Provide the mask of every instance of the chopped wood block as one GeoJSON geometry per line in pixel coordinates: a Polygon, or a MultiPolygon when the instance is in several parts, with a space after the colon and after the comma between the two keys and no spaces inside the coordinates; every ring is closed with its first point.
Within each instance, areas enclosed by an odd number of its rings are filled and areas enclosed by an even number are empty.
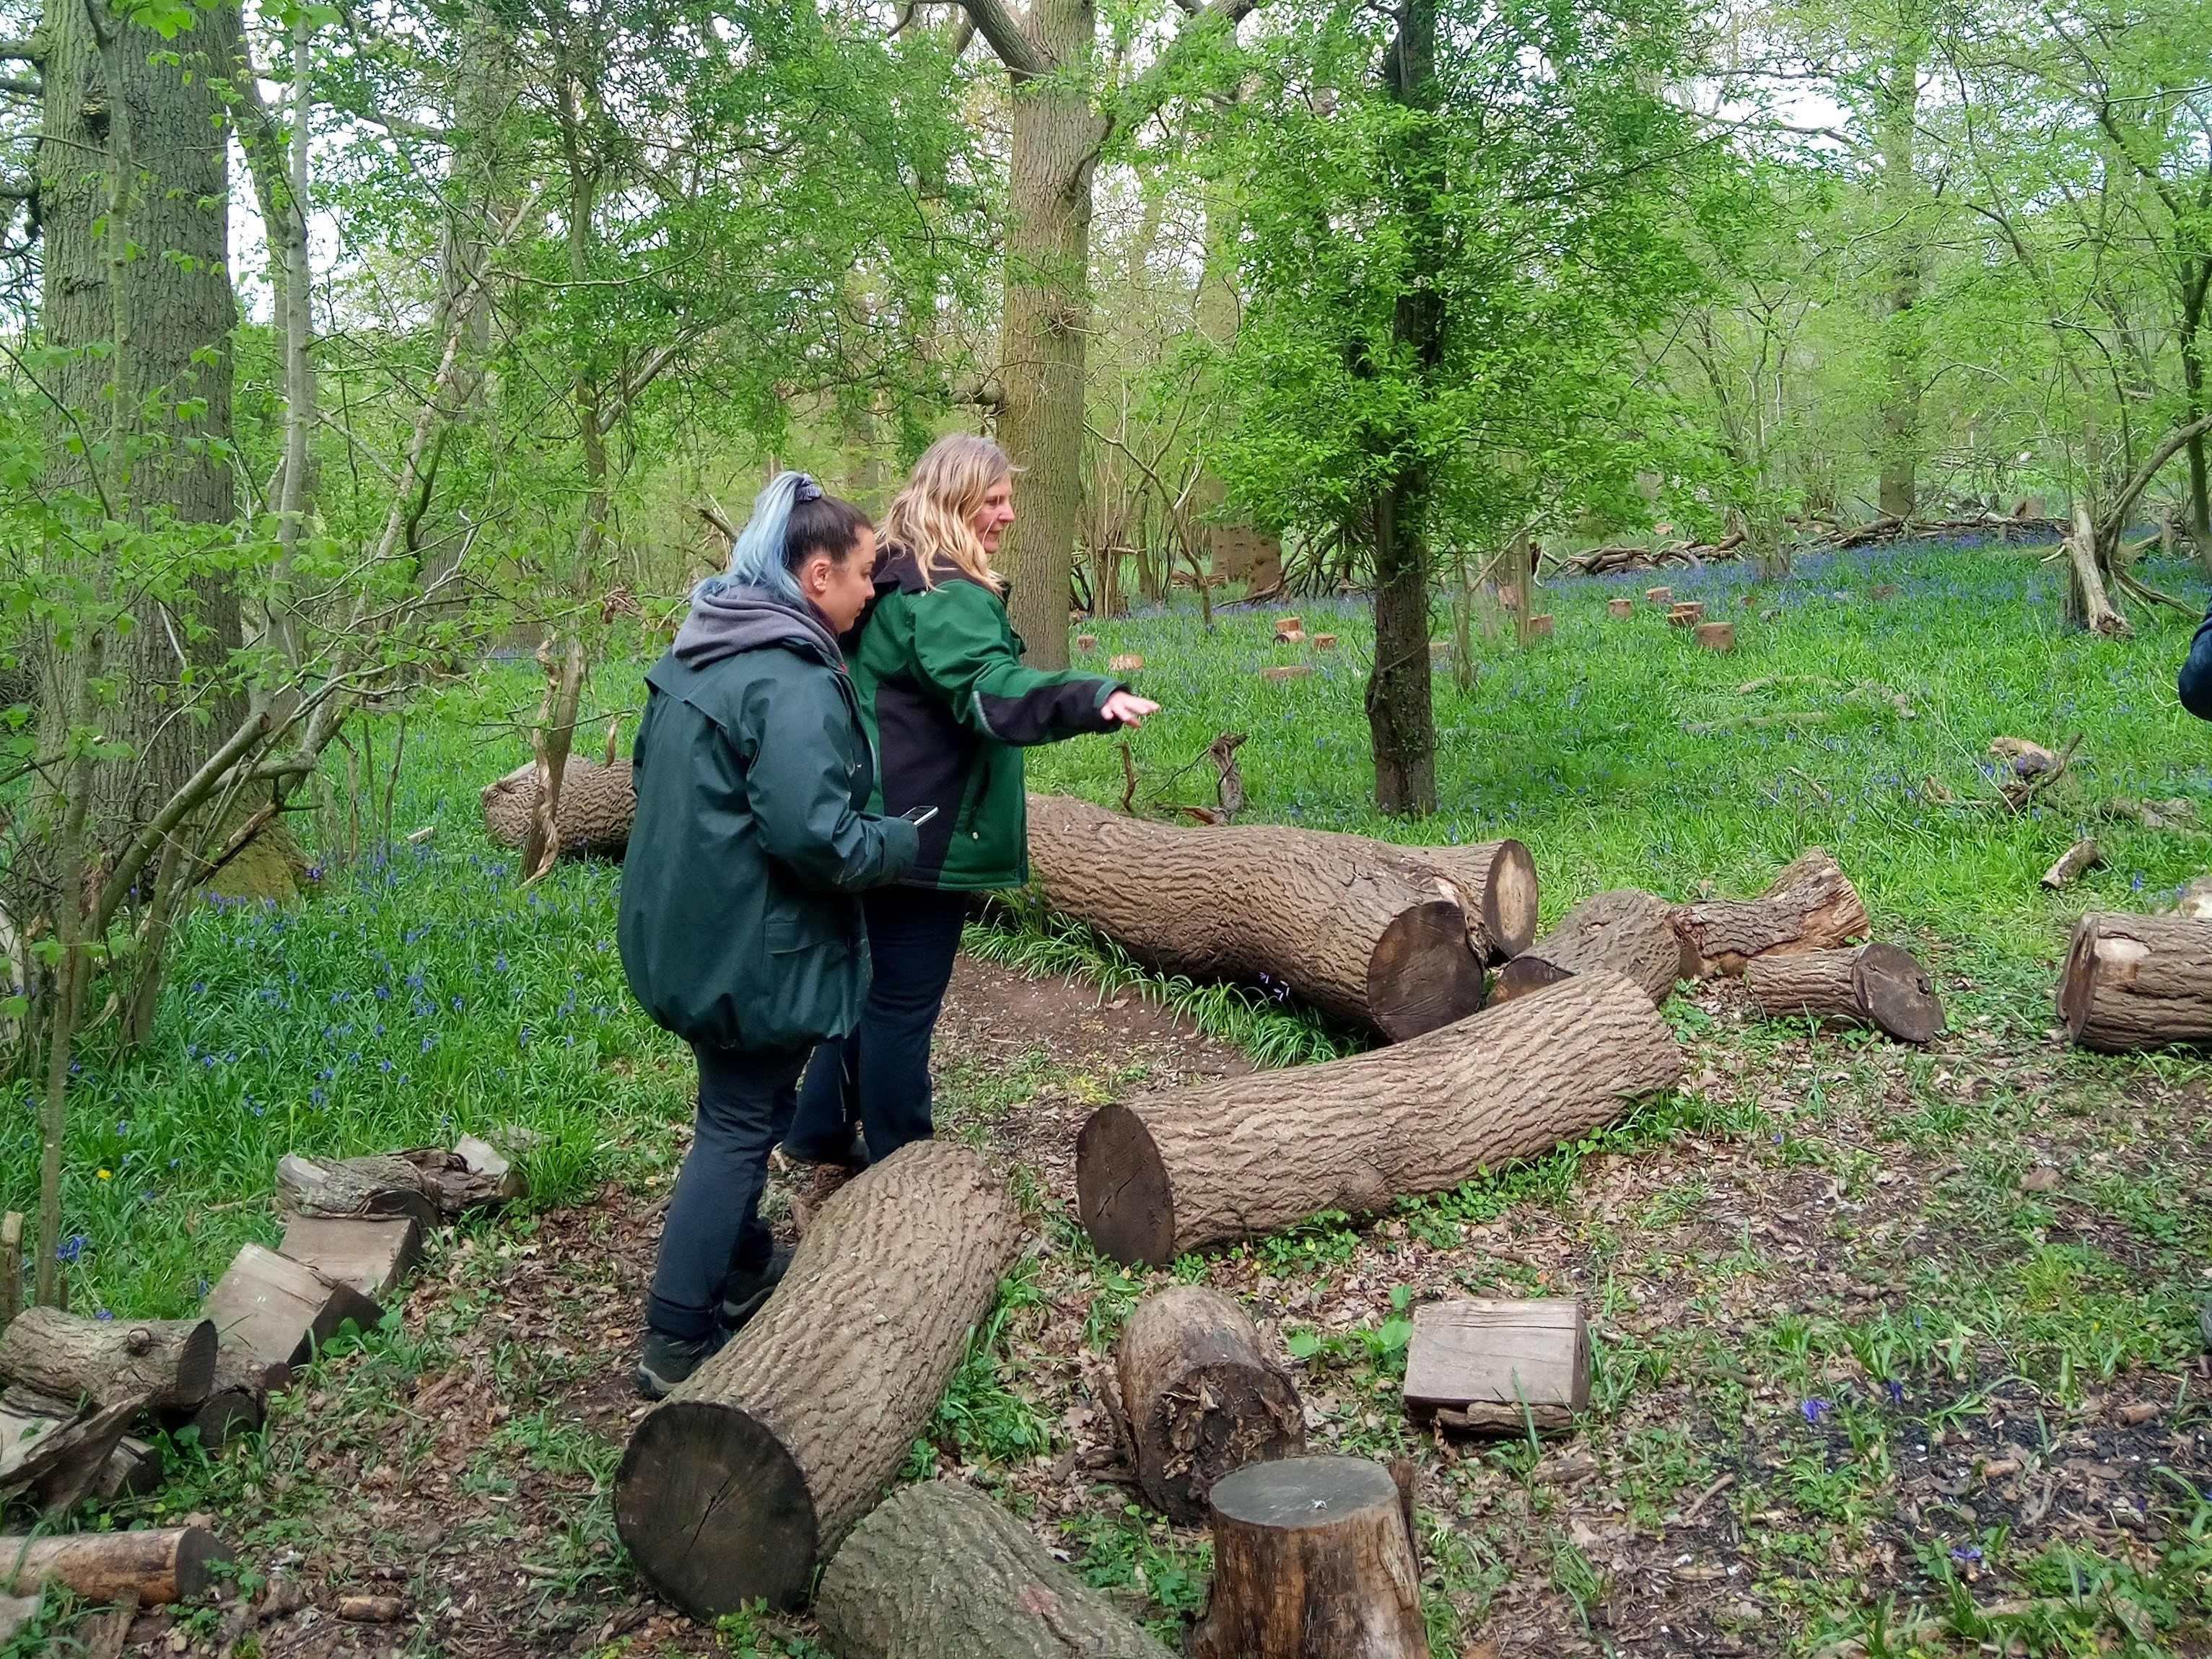
{"type": "Polygon", "coordinates": [[[1095,635],[1083,634],[1077,636],[1076,646],[1079,651],[1085,653],[1095,653],[1098,647],[1098,640],[1095,635]]]}
{"type": "Polygon", "coordinates": [[[1275,631],[1278,640],[1287,640],[1294,636],[1303,636],[1304,628],[1302,618],[1293,616],[1278,618],[1275,623],[1275,631]]]}
{"type": "Polygon", "coordinates": [[[330,1279],[307,1265],[249,1243],[204,1301],[203,1310],[218,1327],[222,1347],[262,1371],[271,1387],[283,1386],[293,1368],[307,1363],[318,1346],[329,1340],[348,1318],[366,1330],[382,1316],[377,1303],[350,1286],[330,1279]]]}
{"type": "Polygon", "coordinates": [[[1633,613],[1633,601],[1626,598],[1618,598],[1607,601],[1608,616],[1615,619],[1624,619],[1631,617],[1633,613]]]}
{"type": "Polygon", "coordinates": [[[1469,1407],[1498,1408],[1504,1432],[1525,1428],[1520,1408],[1541,1409],[1559,1425],[1588,1404],[1590,1342],[1579,1302],[1560,1299],[1473,1299],[1424,1304],[1415,1309],[1403,1395],[1412,1410],[1451,1409],[1462,1419],[1446,1425],[1479,1429],[1489,1414],[1469,1407]]]}
{"type": "Polygon", "coordinates": [[[1141,671],[1144,666],[1144,658],[1138,653],[1114,654],[1109,661],[1109,671],[1116,674],[1133,673],[1141,671]]]}
{"type": "Polygon", "coordinates": [[[387,1296],[422,1259],[422,1228],[411,1216],[374,1220],[296,1217],[289,1221],[279,1253],[377,1302],[387,1296]]]}
{"type": "Polygon", "coordinates": [[[1859,947],[1756,957],[1745,963],[1744,974],[1750,1000],[1767,1017],[1801,1015],[1875,1025],[1901,1042],[1926,1044],[1943,1030],[1946,1016],[1925,968],[1908,950],[1876,941],[1859,947]]]}
{"type": "Polygon", "coordinates": [[[1679,628],[1689,628],[1698,623],[1703,617],[1705,607],[1702,602],[1680,602],[1670,607],[1668,617],[1668,625],[1679,628]]]}
{"type": "Polygon", "coordinates": [[[2054,892],[2062,890],[2084,872],[2101,866],[2104,861],[2098,842],[2092,838],[2080,841],[2068,849],[2041,878],[2039,885],[2054,892]]]}
{"type": "Polygon", "coordinates": [[[1309,665],[1284,665],[1263,667],[1261,671],[1261,678],[1270,682],[1283,683],[1310,677],[1314,672],[1309,665]]]}
{"type": "Polygon", "coordinates": [[[1667,586],[1658,586],[1647,588],[1644,596],[1647,602],[1655,606],[1670,605],[1673,602],[1673,589],[1667,586]]]}
{"type": "Polygon", "coordinates": [[[1553,617],[1549,612],[1528,617],[1527,625],[1527,634],[1530,638],[1548,637],[1553,634],[1553,617]]]}
{"type": "Polygon", "coordinates": [[[1500,584],[1498,588],[1498,598],[1502,608],[1510,611],[1518,610],[1520,602],[1519,588],[1516,584],[1500,584]]]}
{"type": "Polygon", "coordinates": [[[1232,1297],[1202,1286],[1177,1285],[1144,1297],[1127,1321],[1116,1352],[1116,1376],[1139,1485],[1152,1505],[1185,1525],[1205,1518],[1207,1495],[1215,1482],[1247,1464],[1303,1453],[1306,1446],[1302,1407],[1287,1370],[1265,1349],[1253,1322],[1232,1297]]]}
{"type": "Polygon", "coordinates": [[[1338,636],[1329,633],[1320,633],[1311,636],[1310,643],[1314,650],[1320,651],[1333,650],[1338,643],[1338,636]]]}
{"type": "Polygon", "coordinates": [[[2071,937],[2058,991],[2059,1013],[2073,1042],[2106,1053],[2148,1049],[2177,1043],[2212,1044],[2212,921],[2181,914],[2153,916],[2093,912],[2081,917],[2071,937]]]}
{"type": "Polygon", "coordinates": [[[1694,639],[1697,645],[1705,649],[1723,653],[1730,652],[1735,648],[1735,640],[1733,623],[1726,622],[1715,621],[1698,623],[1694,631],[1694,639]]]}

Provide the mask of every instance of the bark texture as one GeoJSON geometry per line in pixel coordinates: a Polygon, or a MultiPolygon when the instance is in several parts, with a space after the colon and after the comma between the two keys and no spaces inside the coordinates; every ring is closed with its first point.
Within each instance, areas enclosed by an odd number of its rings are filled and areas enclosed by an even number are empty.
{"type": "Polygon", "coordinates": [[[1207,1608],[1188,1638],[1190,1659],[1425,1659],[1430,1651],[1420,1607],[1419,1565],[1398,1484],[1388,1468],[1362,1459],[1319,1455],[1252,1466],[1220,1482],[1212,1503],[1215,1569],[1207,1608]]]}
{"type": "Polygon", "coordinates": [[[1700,974],[1741,974],[1751,957],[1829,949],[1866,933],[1869,920],[1857,893],[1832,855],[1816,847],[1807,850],[1782,871],[1764,894],[1753,900],[1706,900],[1679,907],[1676,922],[1700,958],[1700,974]]]}
{"type": "Polygon", "coordinates": [[[1612,1119],[1628,1099],[1674,1085],[1685,1065],[1678,1045],[1641,988],[1618,975],[1599,969],[1403,1043],[1326,1064],[1264,1073],[1100,1109],[1078,1138],[1079,1214],[1097,1246],[1119,1261],[1164,1265],[1187,1250],[1278,1231],[1322,1211],[1371,1212],[1400,1196],[1449,1190],[1483,1169],[1546,1151],[1612,1119]]]}
{"type": "Polygon", "coordinates": [[[0,1583],[26,1591],[49,1581],[63,1585],[85,1601],[112,1603],[135,1598],[141,1606],[167,1605],[198,1597],[214,1582],[210,1566],[233,1559],[214,1534],[197,1526],[181,1526],[149,1530],[64,1534],[37,1538],[0,1536],[0,1583]]]}
{"type": "Polygon", "coordinates": [[[803,1601],[813,1568],[880,1498],[927,1420],[1018,1244],[1019,1217],[1003,1185],[970,1150],[950,1143],[924,1140],[871,1167],[832,1196],[807,1229],[783,1284],[741,1334],[640,1422],[618,1471],[615,1498],[618,1529],[648,1581],[694,1615],[710,1620],[757,1597],[787,1607],[803,1601]]]}
{"type": "Polygon", "coordinates": [[[1483,970],[1468,945],[1463,912],[1430,884],[1416,886],[1356,838],[1315,836],[1266,826],[1176,828],[1114,814],[1067,797],[1029,798],[1030,855],[1035,877],[1054,907],[1090,924],[1146,962],[1175,972],[1267,980],[1338,1016],[1401,1039],[1450,1022],[1481,1006],[1483,970]]]}
{"type": "Polygon", "coordinates": [[[1492,990],[1492,1001],[1510,1001],[1578,973],[1604,969],[1620,974],[1642,986],[1655,1005],[1664,1002],[1679,980],[1697,976],[1699,956],[1674,923],[1674,906],[1638,890],[1618,890],[1593,896],[1572,908],[1550,934],[1505,963],[1492,990]]]}
{"type": "Polygon", "coordinates": [[[1279,832],[1289,837],[1356,847],[1377,858],[1417,886],[1434,885],[1440,895],[1461,907],[1471,949],[1484,963],[1504,961],[1526,950],[1534,938],[1539,918],[1539,885],[1533,859],[1525,845],[1515,839],[1460,846],[1404,845],[1334,832],[1284,829],[1279,832]]]}
{"type": "Polygon", "coordinates": [[[1304,1409],[1288,1372],[1265,1351],[1254,1323],[1233,1298],[1201,1286],[1177,1285],[1140,1301],[1125,1328],[1116,1354],[1117,1376],[1140,1486],[1154,1507],[1186,1525],[1203,1520],[1212,1484],[1246,1464],[1297,1455],[1304,1450],[1304,1409]]]}
{"type": "MultiPolygon", "coordinates": [[[[618,758],[611,767],[572,753],[565,757],[557,804],[557,830],[561,855],[619,859],[626,849],[636,808],[629,758],[618,758]]],[[[500,845],[519,849],[525,846],[538,800],[535,761],[503,775],[480,793],[486,835],[500,845]]]]}
{"type": "Polygon", "coordinates": [[[1403,1391],[1407,1407],[1419,1413],[1436,1415],[1444,1426],[1475,1430],[1493,1427],[1506,1434],[1522,1432],[1531,1419],[1539,1431],[1563,1428],[1588,1404],[1590,1354],[1588,1327],[1578,1302],[1570,1298],[1472,1299],[1427,1304],[1415,1309],[1403,1391]]]}
{"type": "Polygon", "coordinates": [[[962,1484],[941,1481],[903,1487],[856,1526],[823,1573],[815,1610],[827,1643],[841,1659],[1170,1659],[1167,1649],[1056,1563],[1027,1528],[985,1496],[962,1484]]]}
{"type": "Polygon", "coordinates": [[[1930,1041],[1944,1029],[1945,1015],[1924,966],[1910,952],[1896,945],[1876,942],[1856,948],[1759,958],[1747,964],[1744,975],[1747,994],[1761,1012],[1771,1018],[1804,1016],[1873,1025],[1901,1042],[1921,1044],[1930,1041]]]}
{"type": "Polygon", "coordinates": [[[2058,990],[2059,1013],[2073,1042],[2103,1052],[2125,1052],[2181,1044],[2212,1044],[2212,921],[2181,915],[2148,916],[2114,913],[2092,913],[2082,917],[2072,933],[2058,990]]]}
{"type": "Polygon", "coordinates": [[[104,1403],[136,1397],[157,1408],[194,1406],[207,1397],[215,1371],[218,1332],[211,1321],[101,1321],[72,1316],[52,1308],[31,1308],[21,1312],[0,1335],[0,1375],[67,1403],[87,1398],[104,1403]]]}

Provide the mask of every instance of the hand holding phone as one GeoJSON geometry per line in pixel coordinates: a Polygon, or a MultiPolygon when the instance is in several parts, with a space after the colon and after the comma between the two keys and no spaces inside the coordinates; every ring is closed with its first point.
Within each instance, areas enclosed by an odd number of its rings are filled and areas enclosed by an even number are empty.
{"type": "Polygon", "coordinates": [[[934,805],[927,805],[909,809],[899,816],[906,821],[919,826],[925,824],[938,815],[939,809],[934,805]]]}

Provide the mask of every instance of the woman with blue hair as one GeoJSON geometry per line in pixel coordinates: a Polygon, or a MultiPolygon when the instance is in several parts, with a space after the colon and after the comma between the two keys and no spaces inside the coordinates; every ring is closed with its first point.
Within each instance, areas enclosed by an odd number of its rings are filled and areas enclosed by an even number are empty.
{"type": "Polygon", "coordinates": [[[770,1151],[791,1123],[799,1078],[815,1044],[853,1032],[867,990],[871,963],[859,894],[904,877],[919,856],[916,825],[865,811],[875,787],[873,755],[837,641],[873,595],[874,531],[866,516],[799,473],[782,472],[759,495],[724,574],[701,583],[672,648],[646,677],[649,694],[633,753],[636,815],[624,863],[618,911],[618,945],[632,993],[656,1022],[692,1045],[700,1076],[696,1130],[664,1222],[636,1384],[649,1398],[665,1396],[765,1302],[788,1262],[757,1214],[770,1151]]]}

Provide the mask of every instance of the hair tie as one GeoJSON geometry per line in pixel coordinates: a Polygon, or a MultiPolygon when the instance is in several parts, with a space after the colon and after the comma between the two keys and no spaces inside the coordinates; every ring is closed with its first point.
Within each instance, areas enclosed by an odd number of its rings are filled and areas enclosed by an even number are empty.
{"type": "Polygon", "coordinates": [[[825,493],[820,485],[809,475],[800,473],[796,475],[798,480],[793,489],[793,499],[796,503],[808,503],[823,499],[825,493]]]}

